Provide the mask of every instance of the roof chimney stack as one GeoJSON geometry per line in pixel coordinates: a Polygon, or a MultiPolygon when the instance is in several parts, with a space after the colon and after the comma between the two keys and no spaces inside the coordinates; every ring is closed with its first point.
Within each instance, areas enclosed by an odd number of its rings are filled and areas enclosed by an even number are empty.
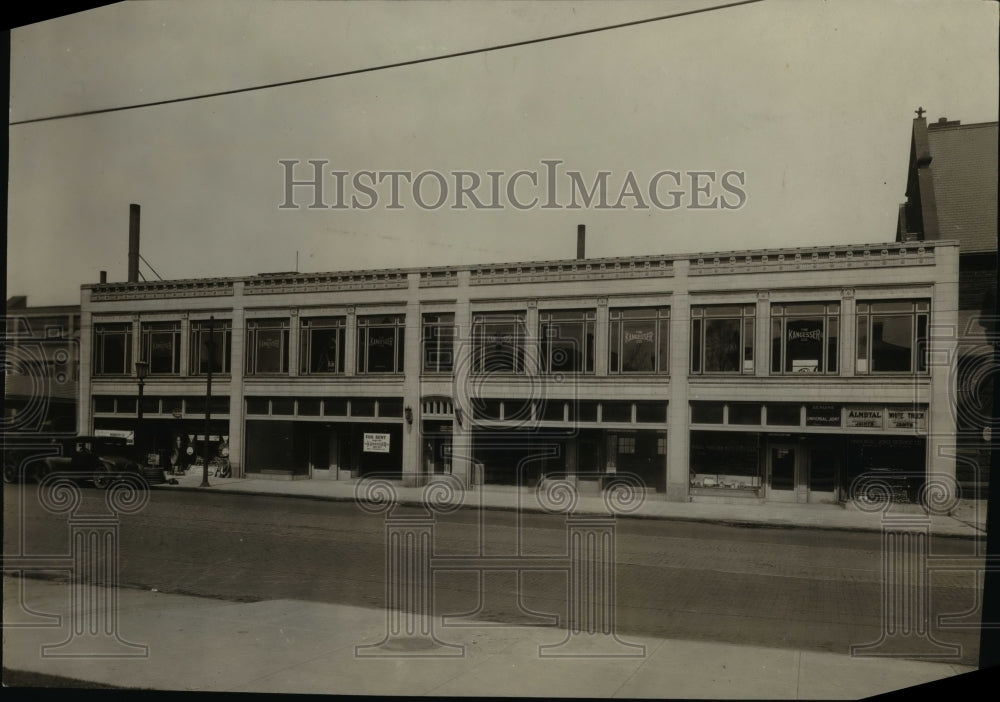
{"type": "Polygon", "coordinates": [[[129,239],[128,262],[128,275],[127,282],[132,283],[138,282],[139,278],[139,251],[140,229],[140,206],[137,204],[130,204],[129,217],[129,239]]]}
{"type": "Polygon", "coordinates": [[[107,271],[100,271],[100,283],[102,284],[106,284],[107,282],[107,271]]]}
{"type": "Polygon", "coordinates": [[[577,254],[576,256],[577,260],[583,260],[585,257],[585,247],[586,229],[584,224],[579,224],[577,228],[577,254]]]}

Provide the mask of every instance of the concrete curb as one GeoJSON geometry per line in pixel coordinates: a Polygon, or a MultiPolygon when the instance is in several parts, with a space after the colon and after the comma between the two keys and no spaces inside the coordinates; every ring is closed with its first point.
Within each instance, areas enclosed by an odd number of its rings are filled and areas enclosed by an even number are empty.
{"type": "MultiPolygon", "coordinates": [[[[694,523],[705,523],[731,527],[765,529],[805,529],[854,533],[881,533],[882,527],[811,524],[788,521],[749,520],[718,517],[703,517],[630,513],[615,515],[620,519],[652,520],[694,523]]],[[[338,496],[237,489],[224,486],[211,486],[207,488],[181,485],[158,485],[153,487],[188,492],[203,492],[210,489],[213,493],[300,499],[319,501],[357,503],[358,498],[338,496]]],[[[980,533],[973,534],[947,533],[931,530],[934,537],[970,540],[986,539],[986,532],[977,526],[955,519],[980,533]]],[[[462,503],[458,509],[481,509],[495,511],[517,512],[518,508],[513,506],[489,504],[475,505],[462,503]]],[[[425,507],[424,501],[411,499],[399,499],[396,504],[408,507],[425,507]]],[[[550,514],[541,508],[525,507],[520,511],[531,514],[550,514]]],[[[589,516],[602,516],[607,513],[594,510],[580,510],[579,514],[589,516]]]]}

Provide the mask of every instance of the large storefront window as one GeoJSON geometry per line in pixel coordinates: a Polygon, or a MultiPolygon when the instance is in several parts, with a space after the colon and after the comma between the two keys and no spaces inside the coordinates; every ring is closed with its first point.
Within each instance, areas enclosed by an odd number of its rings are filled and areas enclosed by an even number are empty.
{"type": "Polygon", "coordinates": [[[806,304],[771,305],[771,335],[772,339],[771,354],[771,374],[834,373],[838,372],[839,303],[806,304]]]}
{"type": "Polygon", "coordinates": [[[405,315],[379,315],[379,316],[358,317],[357,370],[358,374],[403,373],[405,315]]]}
{"type": "Polygon", "coordinates": [[[286,319],[256,319],[247,321],[247,363],[245,371],[247,375],[288,373],[289,321],[286,319]]]}
{"type": "Polygon", "coordinates": [[[345,318],[340,317],[301,318],[300,345],[300,371],[304,374],[335,374],[344,372],[345,345],[345,318]]]}
{"type": "Polygon", "coordinates": [[[691,372],[695,374],[710,373],[754,373],[753,345],[755,305],[723,305],[718,306],[691,307],[692,341],[691,372]]]}
{"type": "Polygon", "coordinates": [[[927,371],[926,344],[929,314],[929,301],[887,301],[883,302],[858,302],[857,307],[857,353],[856,372],[860,374],[871,373],[921,373],[927,371]]]}
{"type": "Polygon", "coordinates": [[[501,313],[499,314],[477,315],[474,320],[473,336],[474,340],[473,351],[473,373],[524,373],[525,317],[524,313],[501,313]]]}
{"type": "Polygon", "coordinates": [[[453,313],[441,314],[423,314],[423,372],[430,373],[436,373],[451,372],[454,365],[454,327],[455,317],[453,313]]]}
{"type": "Polygon", "coordinates": [[[888,499],[895,502],[917,502],[923,484],[926,467],[926,439],[922,437],[871,437],[854,435],[847,438],[847,486],[851,497],[866,499],[888,499]],[[874,482],[877,487],[866,494],[866,486],[874,482]]]}
{"type": "Polygon", "coordinates": [[[167,322],[165,323],[143,323],[141,327],[141,357],[149,363],[149,374],[178,374],[180,370],[180,322],[167,322]]]}
{"type": "Polygon", "coordinates": [[[756,433],[704,431],[692,431],[690,450],[690,487],[695,488],[703,488],[758,491],[761,486],[761,469],[759,457],[759,437],[756,433]]]}
{"type": "Polygon", "coordinates": [[[556,311],[540,313],[541,361],[541,372],[594,373],[594,333],[596,314],[593,310],[580,310],[578,311],[556,311]]]}
{"type": "Polygon", "coordinates": [[[131,374],[131,366],[132,326],[129,322],[119,324],[94,324],[94,375],[122,375],[131,374]]]}
{"type": "Polygon", "coordinates": [[[191,360],[189,370],[191,375],[206,374],[210,366],[213,373],[219,373],[226,374],[230,373],[231,347],[231,322],[227,320],[214,320],[212,334],[209,334],[209,320],[200,320],[191,322],[191,360]]]}
{"type": "Polygon", "coordinates": [[[610,315],[609,371],[612,373],[669,373],[669,308],[639,308],[637,309],[611,309],[610,315]]]}

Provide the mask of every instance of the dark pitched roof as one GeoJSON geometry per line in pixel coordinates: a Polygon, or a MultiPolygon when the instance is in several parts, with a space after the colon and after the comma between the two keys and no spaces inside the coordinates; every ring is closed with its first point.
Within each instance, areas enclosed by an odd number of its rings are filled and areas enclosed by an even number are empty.
{"type": "Polygon", "coordinates": [[[962,253],[997,252],[998,122],[962,125],[958,122],[943,119],[929,125],[923,118],[913,120],[910,160],[908,170],[907,203],[901,207],[897,240],[908,238],[907,234],[921,240],[954,239],[959,241],[962,253]]]}
{"type": "Polygon", "coordinates": [[[998,124],[994,122],[981,124],[943,126],[929,125],[927,135],[931,156],[931,166],[937,209],[939,236],[943,239],[959,239],[962,252],[997,251],[998,141],[998,124]]]}

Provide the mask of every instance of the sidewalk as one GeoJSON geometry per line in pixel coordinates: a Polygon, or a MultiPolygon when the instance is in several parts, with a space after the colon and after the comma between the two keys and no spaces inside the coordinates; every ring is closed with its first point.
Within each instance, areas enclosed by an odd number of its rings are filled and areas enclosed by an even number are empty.
{"type": "MultiPolygon", "coordinates": [[[[635,518],[699,521],[723,524],[781,528],[800,527],[857,531],[879,531],[894,518],[918,519],[926,515],[909,506],[895,508],[888,514],[864,511],[855,505],[776,503],[721,504],[698,502],[672,502],[657,494],[646,494],[637,508],[630,506],[614,513],[635,518]]],[[[179,485],[159,486],[155,489],[178,489],[283,496],[340,501],[356,501],[360,495],[380,496],[369,481],[240,479],[209,477],[209,488],[200,488],[202,477],[201,469],[192,469],[184,475],[174,476],[179,485]]],[[[535,489],[500,486],[481,486],[460,492],[446,490],[440,482],[423,487],[405,487],[397,481],[390,486],[399,504],[422,505],[427,495],[438,505],[453,505],[460,502],[464,507],[543,512],[545,499],[535,489]]],[[[970,538],[985,537],[986,501],[961,500],[950,515],[927,514],[931,532],[935,535],[970,538]]],[[[608,508],[602,495],[576,495],[575,514],[609,514],[608,508]]],[[[561,496],[557,494],[547,503],[550,508],[563,504],[555,501],[561,496]]]]}
{"type": "MultiPolygon", "coordinates": [[[[358,652],[356,646],[384,642],[387,616],[382,610],[288,600],[241,603],[131,589],[117,590],[117,642],[77,638],[78,652],[139,653],[135,658],[96,657],[60,658],[42,654],[42,647],[66,642],[70,631],[70,587],[66,583],[4,577],[4,667],[125,687],[170,690],[384,695],[788,699],[856,699],[938,680],[974,670],[967,666],[889,658],[857,658],[841,654],[662,639],[645,636],[621,636],[638,657],[541,657],[540,646],[559,644],[568,636],[566,630],[547,627],[520,627],[473,624],[462,628],[437,626],[438,642],[453,645],[423,649],[413,637],[358,652]],[[61,616],[56,626],[39,627],[39,612],[61,616]],[[362,652],[386,657],[361,657],[362,652]]],[[[93,621],[109,621],[96,615],[104,600],[96,587],[83,588],[73,613],[79,619],[94,611],[93,621]]],[[[584,650],[597,652],[608,639],[597,636],[583,644],[584,650]]]]}

